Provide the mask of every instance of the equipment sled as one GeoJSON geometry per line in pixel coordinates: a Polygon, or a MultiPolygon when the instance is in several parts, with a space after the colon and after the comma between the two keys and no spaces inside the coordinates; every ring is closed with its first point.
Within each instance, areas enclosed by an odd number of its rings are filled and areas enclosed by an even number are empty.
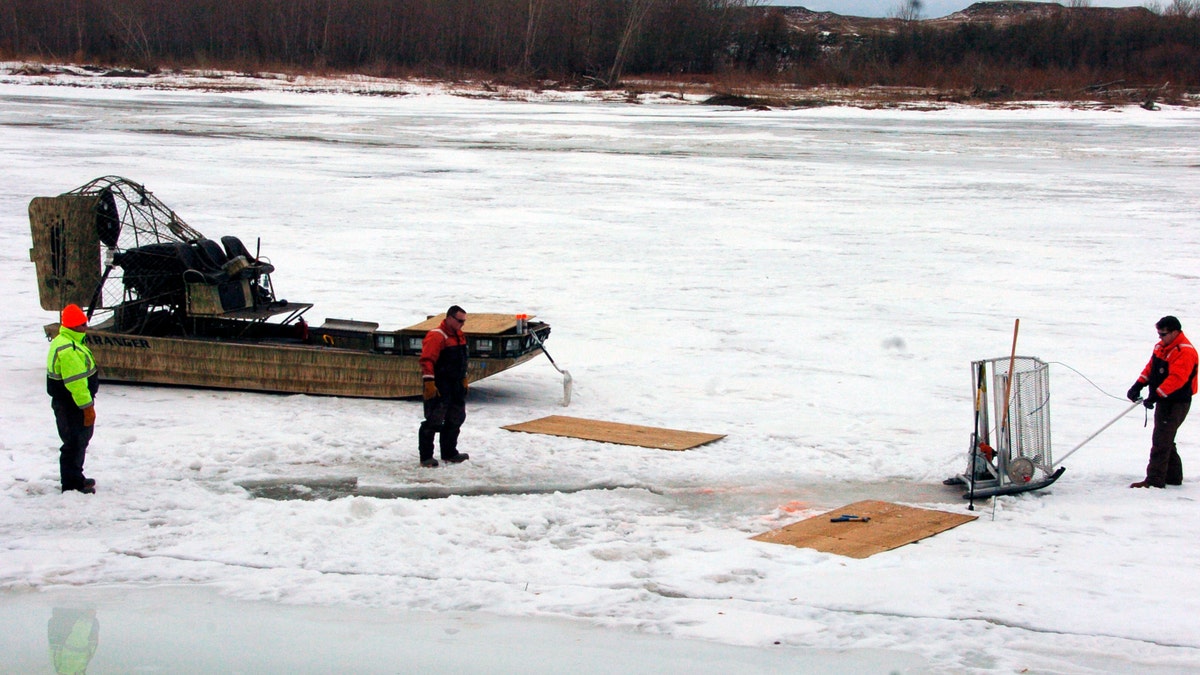
{"type": "Polygon", "coordinates": [[[1065,471],[1065,467],[1060,467],[1053,473],[1041,480],[1025,483],[1010,483],[1003,485],[993,482],[991,487],[983,487],[983,481],[977,482],[973,492],[962,475],[952,477],[942,482],[946,485],[956,486],[967,486],[967,492],[962,496],[966,499],[980,499],[994,496],[1009,495],[1041,489],[1054,483],[1065,471]]]}
{"type": "Polygon", "coordinates": [[[964,499],[972,499],[1022,493],[1044,488],[1054,483],[1065,471],[1064,467],[1055,467],[1052,457],[1049,418],[1049,365],[1036,358],[1013,356],[972,362],[975,409],[975,425],[967,455],[967,467],[963,473],[945,480],[943,484],[965,487],[964,499]],[[989,368],[994,386],[994,395],[990,403],[987,397],[989,368]],[[998,418],[994,430],[990,421],[994,414],[998,418]]]}

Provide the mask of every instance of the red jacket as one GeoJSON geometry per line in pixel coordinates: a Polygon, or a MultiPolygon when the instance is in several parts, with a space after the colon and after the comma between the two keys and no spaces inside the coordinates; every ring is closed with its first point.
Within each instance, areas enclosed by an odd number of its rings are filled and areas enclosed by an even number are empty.
{"type": "Polygon", "coordinates": [[[1197,368],[1198,360],[1196,351],[1186,336],[1181,331],[1173,342],[1165,346],[1160,343],[1155,345],[1152,357],[1143,370],[1138,380],[1151,386],[1155,395],[1163,399],[1167,398],[1189,400],[1197,391],[1197,368]]]}
{"type": "Polygon", "coordinates": [[[428,332],[423,340],[421,356],[419,360],[423,380],[431,380],[438,376],[453,378],[465,377],[466,372],[466,339],[464,333],[450,328],[444,319],[438,327],[428,332]],[[442,368],[436,368],[443,352],[449,348],[455,356],[453,364],[445,363],[442,368]],[[445,371],[460,369],[458,361],[462,361],[461,365],[462,373],[445,371]]]}

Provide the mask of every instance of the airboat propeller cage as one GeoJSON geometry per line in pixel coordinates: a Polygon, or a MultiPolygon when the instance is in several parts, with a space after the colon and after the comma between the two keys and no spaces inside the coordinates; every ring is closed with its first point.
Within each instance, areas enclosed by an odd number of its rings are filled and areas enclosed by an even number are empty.
{"type": "Polygon", "coordinates": [[[35,197],[29,204],[29,219],[34,246],[29,256],[37,267],[38,294],[43,310],[54,311],[71,302],[87,308],[90,314],[98,310],[112,310],[125,301],[125,287],[145,280],[150,274],[147,264],[133,271],[131,279],[122,281],[123,275],[108,276],[105,271],[122,262],[114,251],[132,252],[143,248],[186,245],[205,239],[144,187],[124,178],[108,175],[57,197],[35,197]],[[102,243],[108,252],[102,257],[97,255],[102,243]],[[49,251],[49,255],[37,256],[35,251],[49,251]],[[78,227],[79,223],[90,223],[91,227],[78,227]]]}
{"type": "Polygon", "coordinates": [[[1025,356],[1008,356],[972,362],[972,399],[976,402],[975,427],[968,453],[966,472],[948,482],[965,485],[968,489],[967,497],[977,498],[1035,490],[1053,483],[1062,473],[1061,467],[1055,472],[1051,446],[1049,365],[1037,358],[1025,356]],[[991,400],[987,395],[990,386],[991,400]]]}

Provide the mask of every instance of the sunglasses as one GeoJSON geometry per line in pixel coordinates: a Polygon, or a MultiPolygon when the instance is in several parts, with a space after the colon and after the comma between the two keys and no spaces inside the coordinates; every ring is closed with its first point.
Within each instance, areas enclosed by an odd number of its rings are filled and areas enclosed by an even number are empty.
{"type": "Polygon", "coordinates": [[[1170,330],[1172,331],[1170,331],[1161,331],[1161,330],[1156,333],[1161,337],[1163,337],[1170,334],[1176,331],[1170,330]]]}

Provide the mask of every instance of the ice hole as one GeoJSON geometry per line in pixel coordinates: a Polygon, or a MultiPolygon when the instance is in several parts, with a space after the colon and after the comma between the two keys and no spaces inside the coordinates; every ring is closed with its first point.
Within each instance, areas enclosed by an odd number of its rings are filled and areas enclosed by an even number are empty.
{"type": "Polygon", "coordinates": [[[383,499],[437,499],[459,496],[527,495],[561,493],[574,493],[593,490],[638,489],[651,489],[644,485],[628,483],[603,482],[580,485],[553,484],[503,485],[409,485],[399,486],[359,485],[357,477],[339,478],[283,478],[240,482],[236,483],[256,498],[279,500],[330,500],[352,496],[373,497],[383,499]]]}

